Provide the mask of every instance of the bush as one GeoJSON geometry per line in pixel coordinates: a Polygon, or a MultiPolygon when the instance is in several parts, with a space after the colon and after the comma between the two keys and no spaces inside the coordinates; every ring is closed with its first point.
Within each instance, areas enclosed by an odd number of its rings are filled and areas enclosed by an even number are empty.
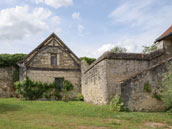
{"type": "Polygon", "coordinates": [[[80,60],[85,60],[89,65],[93,63],[96,59],[94,58],[82,57],[81,56],[80,60]]]}
{"type": "Polygon", "coordinates": [[[5,67],[12,66],[17,67],[17,62],[23,60],[24,58],[25,56],[26,58],[26,54],[0,54],[0,67],[5,67]]]}
{"type": "Polygon", "coordinates": [[[84,98],[82,94],[80,92],[77,96],[76,100],[79,101],[84,101],[84,98]]]}
{"type": "Polygon", "coordinates": [[[35,100],[41,98],[51,99],[60,100],[63,98],[63,95],[66,95],[68,91],[69,91],[73,90],[73,86],[69,81],[65,80],[64,81],[64,86],[62,90],[63,91],[59,91],[56,86],[56,83],[54,82],[49,84],[35,81],[30,80],[29,77],[25,77],[27,78],[23,81],[25,82],[15,82],[14,84],[16,88],[16,92],[20,97],[25,99],[26,100],[35,100]]]}
{"type": "Polygon", "coordinates": [[[143,46],[143,48],[142,52],[145,53],[149,53],[154,51],[157,50],[157,47],[154,43],[153,45],[149,47],[150,46],[143,46]]]}
{"type": "Polygon", "coordinates": [[[115,95],[117,96],[113,97],[110,103],[110,110],[113,111],[117,112],[121,111],[124,104],[123,103],[121,100],[119,95],[115,95]]]}
{"type": "Polygon", "coordinates": [[[120,47],[116,46],[117,47],[112,48],[110,51],[114,53],[126,53],[127,51],[127,49],[125,48],[120,47]]]}
{"type": "Polygon", "coordinates": [[[172,111],[172,63],[171,65],[167,64],[167,66],[168,72],[164,74],[163,73],[162,86],[163,86],[162,91],[162,95],[161,93],[162,97],[162,100],[165,104],[167,109],[171,109],[172,111]]]}
{"type": "Polygon", "coordinates": [[[146,82],[144,85],[144,90],[149,93],[151,93],[152,90],[149,82],[146,82]]]}

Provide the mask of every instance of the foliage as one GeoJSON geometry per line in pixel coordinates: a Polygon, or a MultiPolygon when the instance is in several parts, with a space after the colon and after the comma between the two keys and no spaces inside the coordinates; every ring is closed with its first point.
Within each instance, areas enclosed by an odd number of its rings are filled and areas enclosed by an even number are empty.
{"type": "Polygon", "coordinates": [[[25,77],[27,78],[23,81],[25,82],[15,82],[14,85],[15,85],[17,94],[19,94],[21,98],[24,98],[26,100],[35,100],[43,97],[47,99],[50,99],[61,100],[64,94],[65,96],[66,92],[73,90],[73,86],[69,81],[65,80],[64,82],[64,86],[62,90],[63,91],[59,91],[57,86],[55,82],[48,84],[49,83],[44,83],[30,80],[29,77],[25,77]]]}
{"type": "Polygon", "coordinates": [[[110,110],[113,111],[117,112],[121,111],[124,104],[121,100],[119,95],[115,95],[117,96],[113,97],[110,103],[110,110]]]}
{"type": "Polygon", "coordinates": [[[112,48],[110,51],[114,53],[126,53],[127,51],[127,49],[126,48],[118,47],[119,46],[112,48]]]}
{"type": "Polygon", "coordinates": [[[163,86],[162,91],[162,100],[165,104],[167,109],[171,109],[170,108],[172,109],[172,64],[168,65],[170,64],[167,64],[167,68],[168,72],[164,74],[163,73],[162,86],[163,86]]]}
{"type": "Polygon", "coordinates": [[[62,83],[64,83],[64,87],[62,88],[66,91],[70,91],[73,90],[73,86],[71,82],[67,80],[63,80],[65,81],[62,83]]]}
{"type": "Polygon", "coordinates": [[[12,77],[13,78],[13,82],[19,81],[19,69],[20,68],[16,67],[13,72],[12,77]]]}
{"type": "Polygon", "coordinates": [[[84,99],[84,97],[83,96],[80,92],[77,96],[76,100],[79,101],[83,101],[84,99]]]}
{"type": "Polygon", "coordinates": [[[150,85],[149,82],[146,82],[144,85],[144,90],[149,93],[151,93],[152,90],[150,85]]]}
{"type": "Polygon", "coordinates": [[[157,46],[154,44],[151,46],[143,46],[143,48],[142,52],[145,53],[149,53],[153,51],[157,50],[157,46]]]}
{"type": "Polygon", "coordinates": [[[153,97],[157,99],[157,100],[161,100],[161,95],[156,92],[153,94],[153,97]]]}
{"type": "Polygon", "coordinates": [[[22,60],[22,58],[23,60],[25,56],[26,58],[26,54],[0,54],[0,67],[5,67],[12,66],[17,67],[17,62],[22,60]]]}
{"type": "Polygon", "coordinates": [[[81,61],[84,60],[90,65],[91,64],[97,59],[94,58],[82,57],[80,59],[81,61]]]}

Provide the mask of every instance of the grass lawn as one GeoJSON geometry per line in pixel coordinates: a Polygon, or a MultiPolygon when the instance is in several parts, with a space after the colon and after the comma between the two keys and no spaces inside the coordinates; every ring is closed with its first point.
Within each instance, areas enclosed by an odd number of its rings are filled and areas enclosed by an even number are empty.
{"type": "Polygon", "coordinates": [[[87,104],[83,102],[75,102],[77,101],[69,102],[45,101],[21,101],[18,99],[0,99],[0,129],[100,129],[120,129],[118,128],[125,129],[163,129],[167,128],[172,129],[172,114],[163,113],[159,112],[155,113],[129,112],[113,112],[109,111],[109,106],[96,106],[91,104],[87,104]]]}

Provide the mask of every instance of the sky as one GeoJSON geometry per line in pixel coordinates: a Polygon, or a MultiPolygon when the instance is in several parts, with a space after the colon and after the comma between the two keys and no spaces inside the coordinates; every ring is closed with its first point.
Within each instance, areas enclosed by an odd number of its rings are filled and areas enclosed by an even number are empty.
{"type": "Polygon", "coordinates": [[[0,0],[0,53],[29,53],[52,33],[56,33],[64,42],[79,58],[84,56],[97,58],[105,52],[116,46],[122,47],[126,48],[128,52],[133,52],[137,53],[142,51],[143,46],[151,46],[155,40],[157,38],[170,26],[172,25],[172,0],[0,0]]]}

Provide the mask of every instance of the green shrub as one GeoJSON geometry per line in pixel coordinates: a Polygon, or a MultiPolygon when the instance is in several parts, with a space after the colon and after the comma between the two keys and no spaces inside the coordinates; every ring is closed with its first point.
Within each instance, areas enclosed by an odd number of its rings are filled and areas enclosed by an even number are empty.
{"type": "Polygon", "coordinates": [[[81,56],[80,60],[85,60],[89,65],[93,63],[96,59],[94,58],[82,57],[81,56]]]}
{"type": "Polygon", "coordinates": [[[119,95],[115,95],[117,96],[113,97],[110,103],[110,110],[113,111],[117,112],[121,111],[124,104],[123,103],[121,100],[119,95]]]}
{"type": "Polygon", "coordinates": [[[157,50],[157,47],[154,43],[153,45],[149,47],[150,46],[143,46],[143,48],[142,52],[145,53],[149,53],[154,51],[157,50]]]}
{"type": "Polygon", "coordinates": [[[78,94],[77,95],[76,100],[79,101],[83,101],[84,99],[83,95],[80,93],[78,94]]]}
{"type": "Polygon", "coordinates": [[[162,84],[163,88],[162,86],[162,91],[161,96],[162,94],[162,100],[165,104],[167,109],[172,109],[172,63],[171,65],[167,64],[167,68],[168,72],[164,74],[163,75],[162,84]]]}
{"type": "Polygon", "coordinates": [[[151,93],[152,90],[150,85],[149,82],[146,82],[144,85],[144,90],[149,93],[151,93]]]}
{"type": "Polygon", "coordinates": [[[110,51],[114,53],[126,53],[127,51],[127,49],[125,48],[120,47],[116,46],[117,47],[112,48],[110,51]]]}
{"type": "Polygon", "coordinates": [[[67,91],[69,91],[73,90],[73,86],[71,82],[67,80],[64,80],[63,82],[64,86],[63,89],[67,91]]]}
{"type": "Polygon", "coordinates": [[[161,95],[156,92],[153,94],[153,97],[157,99],[157,100],[161,100],[161,95]]]}
{"type": "Polygon", "coordinates": [[[73,86],[69,81],[65,80],[64,82],[64,86],[62,90],[62,91],[57,90],[56,83],[54,82],[49,84],[35,81],[30,80],[29,77],[25,77],[27,78],[23,81],[25,82],[15,82],[14,84],[16,88],[16,92],[20,97],[25,99],[26,100],[35,100],[41,98],[51,99],[60,100],[62,99],[63,95],[66,95],[68,91],[69,91],[73,90],[73,86]]]}
{"type": "Polygon", "coordinates": [[[24,58],[25,56],[26,58],[26,54],[0,54],[0,67],[5,67],[12,66],[17,67],[17,62],[23,60],[24,58]]]}

